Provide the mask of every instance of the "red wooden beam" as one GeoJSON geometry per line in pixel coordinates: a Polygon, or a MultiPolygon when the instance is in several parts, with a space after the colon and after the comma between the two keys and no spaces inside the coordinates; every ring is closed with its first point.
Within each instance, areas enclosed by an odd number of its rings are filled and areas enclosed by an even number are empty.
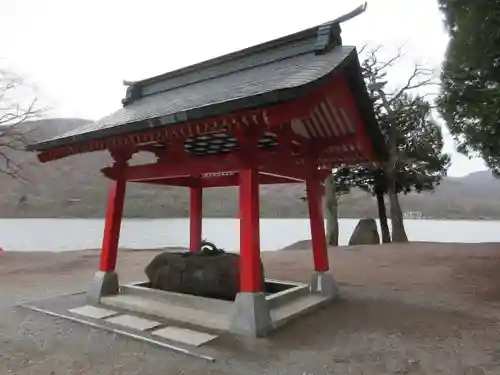
{"type": "MultiPolygon", "coordinates": [[[[358,110],[345,75],[340,75],[332,81],[325,84],[309,93],[304,97],[290,102],[269,107],[250,110],[242,110],[231,114],[194,121],[166,126],[157,125],[158,119],[149,120],[155,127],[151,129],[139,132],[110,137],[105,139],[88,141],[42,151],[38,156],[41,162],[45,162],[66,157],[70,155],[107,149],[115,149],[123,147],[145,147],[149,143],[161,143],[173,141],[181,141],[187,138],[199,135],[221,132],[227,132],[235,134],[246,129],[273,130],[294,118],[308,118],[315,107],[327,95],[340,106],[345,108],[351,116],[356,126],[357,131],[363,140],[364,147],[371,156],[371,141],[366,133],[358,110]]],[[[344,139],[334,138],[313,144],[316,149],[322,148],[332,144],[347,141],[344,139]]],[[[300,139],[299,143],[306,141],[298,136],[294,136],[296,140],[300,139]]]]}
{"type": "MultiPolygon", "coordinates": [[[[231,186],[238,186],[239,182],[239,176],[240,175],[236,174],[231,176],[220,176],[202,179],[202,184],[204,188],[228,187],[231,186]]],[[[268,175],[259,173],[258,180],[260,185],[273,184],[283,184],[296,183],[301,182],[284,177],[268,175]]]]}
{"type": "Polygon", "coordinates": [[[261,167],[261,172],[270,175],[281,178],[289,179],[289,183],[298,183],[303,182],[307,178],[308,172],[304,165],[292,165],[269,164],[261,167]]]}
{"type": "Polygon", "coordinates": [[[363,148],[362,154],[369,160],[376,159],[372,141],[368,135],[356,103],[349,84],[347,76],[343,73],[334,83],[336,92],[343,92],[343,95],[336,94],[332,95],[333,91],[327,94],[332,102],[336,104],[339,107],[344,108],[352,122],[356,131],[356,137],[361,140],[363,148]]]}
{"type": "Polygon", "coordinates": [[[209,188],[226,187],[237,186],[239,183],[238,173],[233,175],[228,175],[208,177],[208,178],[204,177],[201,179],[201,183],[204,189],[205,188],[209,188]]]}
{"type": "Polygon", "coordinates": [[[162,179],[168,177],[183,177],[208,173],[228,172],[238,170],[240,163],[236,155],[228,155],[221,157],[212,156],[187,158],[181,162],[177,163],[169,162],[130,166],[125,171],[125,178],[129,181],[139,181],[143,182],[149,180],[162,179]]]}
{"type": "Polygon", "coordinates": [[[269,127],[268,123],[264,120],[266,108],[258,108],[260,109],[243,110],[233,113],[204,119],[197,121],[193,121],[165,126],[157,125],[158,119],[150,119],[149,122],[155,125],[155,128],[143,131],[115,136],[103,139],[80,142],[71,145],[54,148],[42,151],[38,155],[40,162],[46,162],[66,157],[71,155],[109,149],[139,145],[144,145],[148,143],[168,142],[174,140],[180,140],[195,136],[223,132],[233,132],[242,127],[258,127],[260,126],[269,127]]]}
{"type": "MultiPolygon", "coordinates": [[[[160,162],[139,165],[129,166],[124,169],[124,176],[127,181],[131,181],[144,182],[148,180],[161,180],[166,178],[195,176],[210,173],[216,173],[237,171],[243,168],[244,164],[248,161],[248,157],[252,158],[252,163],[256,165],[263,165],[276,161],[276,155],[271,152],[264,152],[245,157],[238,153],[228,154],[223,156],[219,155],[198,157],[194,156],[186,157],[181,160],[171,160],[160,162]]],[[[112,179],[116,179],[117,175],[117,171],[114,167],[103,168],[102,172],[105,176],[112,179]]],[[[286,164],[290,163],[287,160],[286,164]]]]}
{"type": "Polygon", "coordinates": [[[328,271],[329,267],[328,256],[325,232],[324,222],[322,208],[322,191],[319,179],[313,175],[312,178],[307,181],[306,186],[309,211],[312,242],[314,267],[315,271],[320,272],[328,271]]]}
{"type": "Polygon", "coordinates": [[[259,207],[259,195],[258,172],[254,167],[241,171],[239,182],[240,226],[240,292],[258,293],[262,291],[262,287],[260,249],[259,207]]]}
{"type": "Polygon", "coordinates": [[[281,104],[269,107],[264,110],[263,118],[266,124],[272,126],[280,125],[286,122],[288,122],[295,118],[303,118],[308,117],[316,102],[321,99],[322,92],[317,90],[307,94],[305,97],[281,104]]]}
{"type": "Polygon", "coordinates": [[[105,272],[113,272],[116,265],[121,223],[122,219],[124,200],[125,195],[126,181],[120,178],[116,181],[111,181],[109,193],[107,209],[105,221],[105,227],[100,258],[100,263],[99,270],[105,272]]]}
{"type": "MultiPolygon", "coordinates": [[[[125,169],[125,177],[129,182],[151,183],[156,184],[189,187],[193,186],[194,181],[192,177],[205,174],[215,174],[227,172],[238,172],[245,167],[244,160],[240,160],[237,155],[227,155],[223,157],[212,156],[191,158],[177,164],[171,162],[155,163],[140,165],[130,166],[125,169]]],[[[274,175],[274,179],[268,178],[261,178],[261,183],[265,184],[278,183],[290,183],[304,181],[310,174],[312,168],[307,165],[308,159],[301,156],[291,155],[284,155],[274,152],[257,154],[254,158],[255,165],[262,174],[274,175]]],[[[238,183],[226,176],[221,176],[211,182],[203,181],[203,187],[234,186],[238,183]]],[[[326,154],[318,155],[322,162],[336,164],[331,160],[336,158],[335,154],[326,154]]],[[[116,179],[116,171],[113,167],[103,168],[104,175],[109,178],[116,179]]],[[[355,155],[349,152],[339,155],[345,160],[355,160],[355,155]]]]}
{"type": "Polygon", "coordinates": [[[139,183],[145,183],[158,185],[162,185],[182,187],[192,187],[196,185],[195,179],[194,178],[190,176],[185,176],[187,177],[176,177],[160,179],[150,180],[151,179],[139,180],[135,180],[130,182],[139,183]]]}
{"type": "Polygon", "coordinates": [[[201,185],[199,179],[196,185],[190,188],[190,252],[197,252],[201,250],[202,232],[202,221],[203,189],[201,185]]]}
{"type": "Polygon", "coordinates": [[[273,132],[277,135],[278,145],[277,149],[281,152],[292,154],[299,154],[308,157],[320,156],[324,153],[331,155],[332,153],[329,149],[335,146],[340,146],[346,144],[351,144],[358,139],[358,135],[356,134],[317,139],[311,139],[296,133],[292,130],[290,124],[287,123],[282,125],[279,129],[273,132]]]}
{"type": "MultiPolygon", "coordinates": [[[[200,181],[202,188],[210,188],[225,187],[238,186],[239,182],[238,174],[227,175],[207,177],[201,178],[200,181]]],[[[145,183],[169,186],[190,187],[194,187],[196,183],[195,179],[191,177],[175,177],[171,178],[167,178],[155,180],[133,181],[139,183],[145,183]]],[[[282,184],[299,183],[303,181],[297,179],[284,176],[279,176],[259,173],[259,184],[263,185],[268,184],[282,184]]]]}

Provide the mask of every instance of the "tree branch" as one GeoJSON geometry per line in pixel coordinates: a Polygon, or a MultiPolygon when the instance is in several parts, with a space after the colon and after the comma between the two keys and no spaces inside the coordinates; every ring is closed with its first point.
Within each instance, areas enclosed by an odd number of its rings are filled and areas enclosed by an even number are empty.
{"type": "Polygon", "coordinates": [[[4,174],[17,179],[26,180],[21,174],[22,170],[21,163],[18,159],[16,152],[22,150],[27,143],[27,139],[26,135],[28,131],[21,126],[24,122],[35,119],[43,113],[47,108],[38,106],[38,102],[35,94],[32,88],[24,83],[22,79],[13,73],[4,70],[0,70],[0,174],[4,174]]]}

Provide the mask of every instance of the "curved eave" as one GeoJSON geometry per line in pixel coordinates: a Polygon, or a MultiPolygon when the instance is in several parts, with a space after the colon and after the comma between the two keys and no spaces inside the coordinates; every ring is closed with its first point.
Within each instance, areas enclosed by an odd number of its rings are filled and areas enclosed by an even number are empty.
{"type": "Polygon", "coordinates": [[[307,83],[303,85],[264,93],[184,111],[162,117],[163,124],[159,126],[151,126],[151,119],[128,123],[120,126],[47,141],[28,146],[28,150],[41,152],[54,149],[97,140],[105,140],[111,137],[121,136],[162,127],[226,115],[243,110],[249,110],[267,107],[301,98],[312,92],[315,88],[329,82],[339,74],[346,73],[350,87],[367,132],[376,153],[382,159],[386,157],[386,152],[378,125],[373,114],[372,105],[363,81],[356,51],[354,50],[339,64],[327,74],[319,79],[307,83]]]}

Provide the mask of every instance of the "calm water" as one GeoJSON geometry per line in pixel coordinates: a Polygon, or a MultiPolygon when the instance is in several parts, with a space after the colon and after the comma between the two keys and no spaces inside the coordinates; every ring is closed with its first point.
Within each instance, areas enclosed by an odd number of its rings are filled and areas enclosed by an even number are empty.
{"type": "MultiPolygon", "coordinates": [[[[104,222],[100,219],[0,219],[0,247],[9,251],[65,251],[100,247],[104,222]]],[[[457,221],[435,220],[405,220],[408,237],[413,241],[458,242],[500,242],[500,221],[457,221]]],[[[188,219],[126,219],[122,226],[120,246],[131,248],[153,248],[169,246],[189,246],[188,219]]],[[[310,238],[308,219],[261,219],[261,249],[266,250],[276,250],[297,241],[310,238]]],[[[237,219],[204,219],[203,224],[203,237],[229,250],[238,248],[239,238],[239,223],[237,219]]],[[[340,245],[346,245],[357,221],[355,219],[341,219],[340,224],[340,245]]]]}

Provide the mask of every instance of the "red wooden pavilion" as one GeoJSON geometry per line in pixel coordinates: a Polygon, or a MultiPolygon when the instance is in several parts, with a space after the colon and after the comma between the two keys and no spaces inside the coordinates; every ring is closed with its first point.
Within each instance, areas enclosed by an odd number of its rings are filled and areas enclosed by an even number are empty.
{"type": "Polygon", "coordinates": [[[118,279],[115,270],[126,183],[131,182],[181,186],[190,188],[190,247],[193,251],[199,249],[202,233],[202,193],[204,188],[240,186],[240,263],[241,291],[235,302],[238,316],[234,323],[235,330],[257,334],[265,333],[270,327],[269,311],[262,296],[259,239],[259,184],[306,183],[312,239],[314,272],[311,290],[333,297],[337,290],[330,274],[322,210],[322,182],[335,165],[372,163],[384,157],[385,151],[382,139],[363,80],[356,50],[341,44],[339,19],[272,41],[142,81],[129,83],[122,108],[105,118],[54,138],[27,147],[38,152],[40,161],[47,162],[74,155],[108,149],[115,163],[101,171],[111,181],[100,264],[88,295],[96,302],[102,296],[118,293],[118,279]],[[157,157],[157,162],[141,165],[129,165],[129,161],[136,152],[149,152],[157,157]]]}

